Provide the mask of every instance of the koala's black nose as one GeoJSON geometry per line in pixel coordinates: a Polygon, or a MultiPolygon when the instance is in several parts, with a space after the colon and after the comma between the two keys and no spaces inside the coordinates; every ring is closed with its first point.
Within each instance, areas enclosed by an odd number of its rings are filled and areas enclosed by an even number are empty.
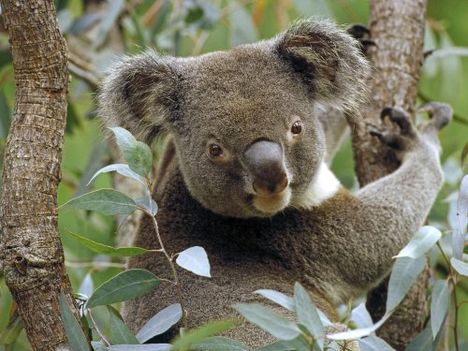
{"type": "Polygon", "coordinates": [[[244,154],[246,163],[249,170],[253,177],[253,187],[257,194],[262,196],[266,196],[281,192],[285,189],[288,184],[288,180],[285,168],[284,169],[282,147],[277,143],[265,140],[261,140],[254,143],[248,147],[244,154]]]}

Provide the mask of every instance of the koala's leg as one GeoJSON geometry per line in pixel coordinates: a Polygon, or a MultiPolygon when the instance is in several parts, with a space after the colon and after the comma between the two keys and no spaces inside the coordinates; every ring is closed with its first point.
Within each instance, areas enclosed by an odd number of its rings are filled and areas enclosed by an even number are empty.
{"type": "MultiPolygon", "coordinates": [[[[443,176],[439,159],[440,147],[438,141],[438,131],[450,121],[453,110],[447,105],[436,103],[430,103],[423,106],[422,110],[429,112],[431,119],[428,123],[416,129],[410,119],[403,111],[389,108],[382,111],[382,118],[387,118],[399,127],[399,133],[371,131],[373,135],[389,146],[395,149],[402,162],[401,166],[395,172],[380,179],[364,187],[356,194],[362,205],[369,213],[368,223],[369,229],[368,233],[362,234],[371,236],[366,240],[375,240],[373,228],[387,233],[387,237],[379,239],[381,247],[388,251],[401,249],[408,241],[417,229],[423,224],[443,182],[443,176]]],[[[388,259],[396,252],[388,252],[381,259],[388,259]]]]}

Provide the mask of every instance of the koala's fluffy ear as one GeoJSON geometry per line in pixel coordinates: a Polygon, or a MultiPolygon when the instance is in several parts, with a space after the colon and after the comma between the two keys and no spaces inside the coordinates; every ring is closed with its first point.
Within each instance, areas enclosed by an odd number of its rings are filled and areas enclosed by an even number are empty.
{"type": "Polygon", "coordinates": [[[119,126],[128,130],[139,139],[149,142],[157,135],[163,131],[165,122],[177,108],[177,75],[167,58],[163,58],[152,52],[148,52],[136,56],[126,57],[110,68],[109,73],[103,82],[99,95],[99,113],[108,127],[119,126]]]}
{"type": "Polygon", "coordinates": [[[275,47],[276,53],[289,64],[301,77],[310,90],[314,99],[321,102],[336,104],[351,112],[357,108],[367,94],[366,81],[370,71],[369,64],[359,48],[359,43],[344,30],[329,22],[321,21],[303,20],[298,22],[285,32],[276,38],[275,47]]]}

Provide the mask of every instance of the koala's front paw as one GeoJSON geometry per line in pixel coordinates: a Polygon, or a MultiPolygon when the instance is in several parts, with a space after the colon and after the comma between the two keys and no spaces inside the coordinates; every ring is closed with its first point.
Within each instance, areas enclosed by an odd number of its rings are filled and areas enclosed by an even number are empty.
{"type": "Polygon", "coordinates": [[[373,127],[370,131],[370,134],[380,139],[380,141],[397,151],[404,151],[409,149],[415,142],[417,138],[417,133],[409,115],[401,109],[397,108],[385,107],[381,113],[381,119],[384,120],[387,118],[398,127],[399,131],[395,132],[387,130],[382,131],[373,127]]]}
{"type": "Polygon", "coordinates": [[[429,122],[423,124],[416,129],[409,115],[404,111],[398,108],[394,108],[388,107],[383,109],[380,116],[383,120],[387,118],[399,128],[399,132],[385,131],[374,129],[370,130],[370,134],[379,138],[384,143],[398,152],[407,151],[415,145],[419,143],[428,143],[438,147],[438,132],[449,123],[452,117],[452,108],[446,104],[435,102],[431,102],[424,105],[417,110],[420,112],[427,112],[430,118],[429,122]]]}
{"type": "Polygon", "coordinates": [[[353,25],[347,29],[348,34],[349,34],[357,40],[358,40],[361,46],[361,49],[364,54],[367,55],[368,48],[371,46],[376,46],[376,43],[370,39],[370,33],[369,29],[365,26],[360,24],[357,24],[353,25]]]}

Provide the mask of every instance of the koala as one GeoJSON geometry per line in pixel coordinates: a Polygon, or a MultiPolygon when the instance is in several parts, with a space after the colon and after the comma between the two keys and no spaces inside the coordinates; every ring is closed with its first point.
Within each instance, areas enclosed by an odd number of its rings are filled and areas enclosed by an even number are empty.
{"type": "MultiPolygon", "coordinates": [[[[434,117],[424,126],[417,129],[404,113],[395,109],[386,109],[383,116],[399,127],[398,132],[388,133],[372,130],[377,139],[396,149],[402,165],[395,172],[364,187],[353,194],[342,186],[327,164],[341,138],[343,124],[324,112],[330,109],[358,117],[367,93],[366,84],[370,69],[357,41],[344,30],[331,23],[302,20],[272,39],[236,47],[230,50],[186,58],[162,56],[150,51],[139,55],[124,58],[112,66],[100,92],[100,114],[108,125],[125,127],[141,139],[150,142],[160,136],[167,136],[165,151],[160,163],[153,194],[160,208],[156,218],[168,253],[176,253],[197,245],[206,249],[211,265],[212,279],[201,278],[179,268],[181,302],[170,283],[124,306],[124,319],[136,331],[158,311],[172,303],[180,302],[186,311],[186,327],[195,327],[207,322],[235,315],[231,304],[261,300],[252,291],[264,288],[274,289],[289,294],[296,280],[306,287],[317,306],[333,321],[337,321],[336,306],[360,297],[379,284],[391,269],[393,258],[423,223],[443,181],[439,158],[437,133],[450,119],[449,107],[441,105],[427,105],[434,117]]],[[[165,258],[157,252],[129,259],[128,266],[152,270],[158,277],[171,279],[170,268],[165,258]]],[[[227,334],[255,348],[273,341],[272,337],[249,323],[227,334]]],[[[149,248],[158,248],[151,218],[142,219],[133,244],[149,248]]],[[[166,341],[174,335],[169,332],[157,341],[166,341]]]]}

